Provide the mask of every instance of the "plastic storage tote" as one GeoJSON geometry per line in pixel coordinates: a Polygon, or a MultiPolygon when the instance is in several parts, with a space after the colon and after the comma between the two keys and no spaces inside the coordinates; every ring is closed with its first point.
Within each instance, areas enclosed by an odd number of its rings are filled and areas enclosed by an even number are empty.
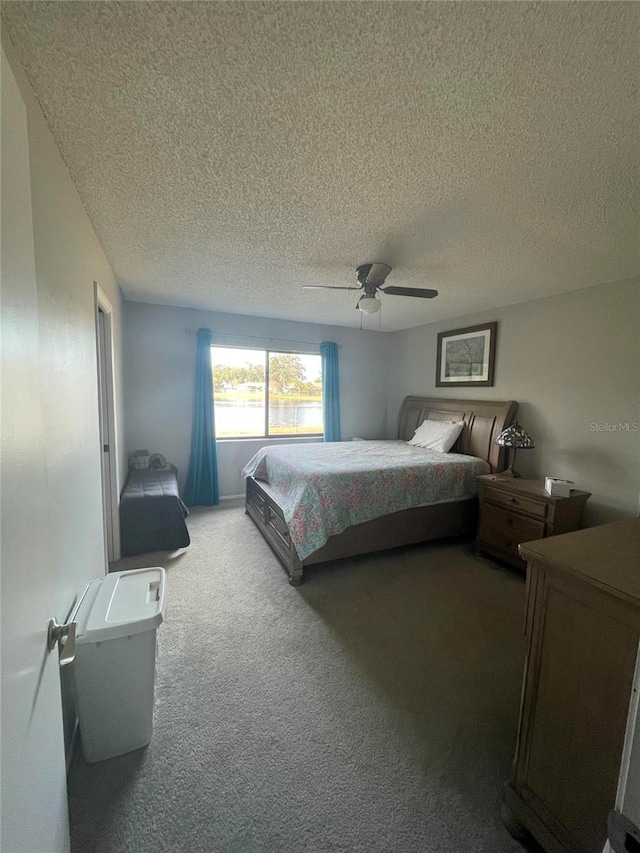
{"type": "Polygon", "coordinates": [[[72,665],[73,680],[83,753],[87,762],[95,762],[120,755],[147,745],[152,736],[155,683],[156,632],[163,619],[165,573],[163,568],[155,567],[114,573],[88,584],[70,619],[77,623],[75,660],[72,665]]]}

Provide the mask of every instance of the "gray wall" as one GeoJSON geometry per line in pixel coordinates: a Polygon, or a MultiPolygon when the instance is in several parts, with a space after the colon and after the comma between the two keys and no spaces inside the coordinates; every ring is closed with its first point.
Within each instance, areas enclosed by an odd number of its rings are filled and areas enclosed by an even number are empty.
{"type": "MultiPolygon", "coordinates": [[[[384,438],[387,417],[386,402],[390,337],[374,332],[338,327],[267,319],[129,302],[124,303],[126,444],[129,452],[142,448],[162,453],[178,467],[182,487],[188,470],[196,341],[194,330],[205,326],[221,336],[242,336],[232,341],[242,346],[251,346],[251,337],[258,346],[279,346],[291,340],[318,344],[324,340],[334,341],[340,345],[341,428],[344,440],[355,435],[367,438],[384,438]]],[[[218,440],[217,447],[221,496],[242,494],[244,487],[239,474],[242,468],[265,440],[218,440]]],[[[231,343],[233,338],[225,337],[219,343],[231,343]]]]}
{"type": "MultiPolygon", "coordinates": [[[[594,493],[588,505],[587,522],[593,524],[637,514],[640,495],[640,431],[631,431],[640,421],[640,278],[603,285],[389,334],[134,303],[124,303],[126,442],[128,452],[142,447],[165,454],[179,469],[183,486],[188,465],[195,348],[195,335],[186,331],[205,326],[220,334],[254,336],[257,345],[277,344],[290,339],[315,343],[328,339],[340,343],[342,437],[393,437],[400,400],[407,394],[484,399],[516,399],[519,403],[518,418],[536,441],[536,450],[519,453],[516,464],[523,475],[563,477],[594,493]],[[495,384],[492,388],[444,389],[435,387],[437,332],[497,319],[498,325],[495,384]],[[617,428],[620,423],[629,423],[630,432],[617,428]]],[[[218,455],[222,496],[241,494],[240,470],[264,440],[218,441],[218,455]]],[[[237,344],[250,344],[241,337],[237,344]]]]}
{"type": "Polygon", "coordinates": [[[640,278],[636,278],[466,316],[393,334],[388,403],[389,429],[393,429],[393,414],[406,393],[477,399],[515,399],[519,402],[518,419],[536,442],[536,449],[518,453],[517,467],[523,475],[573,479],[578,487],[593,493],[588,505],[587,522],[593,524],[638,514],[640,479],[640,431],[620,431],[618,424],[640,425],[640,278]],[[437,333],[493,320],[498,321],[495,385],[490,388],[435,388],[437,333]],[[609,428],[594,432],[595,426],[608,424],[609,428]]]}

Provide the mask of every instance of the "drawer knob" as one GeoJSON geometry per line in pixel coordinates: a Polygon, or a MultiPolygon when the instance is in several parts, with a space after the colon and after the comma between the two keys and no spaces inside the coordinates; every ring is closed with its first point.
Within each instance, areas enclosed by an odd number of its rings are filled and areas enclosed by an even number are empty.
{"type": "Polygon", "coordinates": [[[507,524],[510,526],[512,526],[514,522],[513,523],[513,518],[509,517],[507,519],[507,524]]]}
{"type": "Polygon", "coordinates": [[[506,539],[505,541],[504,539],[504,544],[508,547],[510,548],[512,544],[512,542],[510,539],[506,539]]]}
{"type": "Polygon", "coordinates": [[[517,498],[513,497],[511,497],[510,500],[511,503],[517,505],[518,503],[518,502],[517,498]]]}

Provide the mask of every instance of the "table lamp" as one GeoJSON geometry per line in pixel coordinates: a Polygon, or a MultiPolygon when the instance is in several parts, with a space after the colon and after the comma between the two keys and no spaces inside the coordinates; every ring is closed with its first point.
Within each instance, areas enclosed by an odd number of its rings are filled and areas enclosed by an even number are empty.
{"type": "Polygon", "coordinates": [[[506,476],[519,477],[522,476],[514,470],[515,455],[517,449],[533,449],[535,446],[533,439],[529,436],[521,425],[516,421],[500,433],[496,440],[496,444],[509,449],[509,462],[507,470],[501,473],[506,476]]]}

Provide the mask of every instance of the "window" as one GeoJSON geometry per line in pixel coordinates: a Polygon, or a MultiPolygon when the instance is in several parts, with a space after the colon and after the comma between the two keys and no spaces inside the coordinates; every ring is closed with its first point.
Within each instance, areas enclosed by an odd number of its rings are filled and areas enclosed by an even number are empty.
{"type": "Polygon", "coordinates": [[[280,352],[261,349],[214,346],[212,352],[216,438],[293,436],[298,435],[323,435],[321,358],[319,354],[280,352]]]}

